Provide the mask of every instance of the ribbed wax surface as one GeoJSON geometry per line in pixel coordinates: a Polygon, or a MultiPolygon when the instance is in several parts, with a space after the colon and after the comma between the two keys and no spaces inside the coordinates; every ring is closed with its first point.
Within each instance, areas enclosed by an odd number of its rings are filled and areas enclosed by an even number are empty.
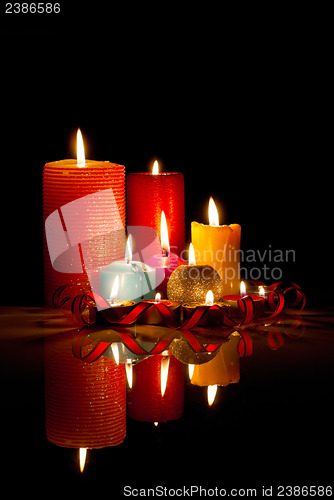
{"type": "Polygon", "coordinates": [[[98,271],[112,261],[124,258],[125,234],[125,167],[121,165],[87,160],[85,167],[79,168],[75,160],[63,160],[46,164],[43,173],[43,210],[44,232],[44,293],[46,305],[51,305],[52,296],[56,288],[63,285],[72,285],[77,292],[90,290],[98,285],[98,271]],[[52,262],[47,242],[51,245],[52,262]]]}
{"type": "Polygon", "coordinates": [[[127,175],[127,226],[146,226],[154,228],[160,237],[161,211],[165,212],[169,235],[170,251],[179,255],[184,250],[185,240],[185,218],[184,195],[184,178],[182,173],[176,172],[170,173],[160,173],[156,175],[149,173],[132,173],[127,175]]]}
{"type": "Polygon", "coordinates": [[[73,357],[72,350],[73,335],[64,335],[45,338],[45,393],[46,427],[47,440],[58,446],[76,448],[99,448],[118,445],[126,438],[126,385],[124,364],[117,366],[114,361],[103,357],[93,363],[85,363],[73,357]]]}
{"type": "Polygon", "coordinates": [[[128,393],[128,416],[135,420],[149,422],[164,422],[181,418],[184,406],[184,365],[172,355],[170,357],[167,384],[164,396],[161,395],[161,365],[162,355],[153,355],[137,364],[133,367],[133,387],[128,393]]]}

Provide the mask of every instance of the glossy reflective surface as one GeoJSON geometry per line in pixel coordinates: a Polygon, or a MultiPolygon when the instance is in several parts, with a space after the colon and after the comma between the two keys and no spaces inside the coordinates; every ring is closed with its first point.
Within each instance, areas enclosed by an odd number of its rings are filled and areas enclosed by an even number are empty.
{"type": "Polygon", "coordinates": [[[308,309],[300,315],[290,311],[269,325],[249,327],[235,332],[213,328],[179,332],[163,327],[143,325],[119,329],[78,329],[58,311],[48,308],[9,308],[1,309],[1,364],[2,386],[1,408],[3,469],[3,484],[15,484],[18,492],[45,491],[45,482],[50,490],[89,493],[91,486],[96,494],[107,494],[115,498],[123,498],[124,487],[145,488],[161,485],[172,488],[195,485],[210,488],[255,488],[258,496],[263,496],[262,486],[281,485],[331,485],[332,469],[330,454],[333,444],[333,392],[332,387],[334,367],[333,314],[325,310],[308,309]],[[79,470],[79,447],[89,448],[84,472],[79,470]],[[213,404],[208,404],[207,387],[218,384],[213,404]],[[161,366],[168,372],[164,396],[161,396],[161,366]],[[188,364],[194,365],[190,380],[188,364]]]}

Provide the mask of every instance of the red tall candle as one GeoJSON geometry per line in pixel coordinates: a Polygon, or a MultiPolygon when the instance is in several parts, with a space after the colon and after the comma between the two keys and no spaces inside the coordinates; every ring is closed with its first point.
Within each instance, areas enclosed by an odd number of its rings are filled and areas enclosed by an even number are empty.
{"type": "Polygon", "coordinates": [[[125,167],[121,165],[105,162],[87,160],[83,165],[76,160],[63,160],[45,164],[43,174],[43,219],[45,228],[44,235],[44,293],[46,305],[50,305],[54,291],[60,286],[67,285],[73,286],[76,292],[93,290],[98,292],[99,280],[98,271],[113,261],[124,258],[125,236],[125,167]]]}
{"type": "Polygon", "coordinates": [[[127,175],[127,226],[147,226],[155,229],[160,237],[161,212],[164,211],[167,220],[170,246],[171,252],[180,255],[184,249],[185,241],[185,219],[184,196],[184,178],[182,173],[176,172],[165,172],[154,174],[146,172],[147,173],[132,173],[127,175]]]}
{"type": "Polygon", "coordinates": [[[128,393],[128,416],[135,420],[147,422],[164,422],[181,418],[183,413],[184,399],[184,365],[171,354],[169,358],[169,363],[167,383],[164,395],[161,394],[161,360],[166,356],[160,355],[154,355],[136,364],[133,368],[133,387],[128,393]]]}

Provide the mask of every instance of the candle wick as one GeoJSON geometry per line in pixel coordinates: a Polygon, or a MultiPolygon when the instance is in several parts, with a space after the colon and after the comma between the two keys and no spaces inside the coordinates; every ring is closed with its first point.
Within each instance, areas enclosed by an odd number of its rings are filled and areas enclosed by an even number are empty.
{"type": "Polygon", "coordinates": [[[138,268],[136,264],[132,262],[131,261],[132,268],[134,272],[138,272],[138,268]]]}
{"type": "Polygon", "coordinates": [[[162,249],[163,257],[168,257],[169,254],[167,249],[164,248],[162,249]]]}

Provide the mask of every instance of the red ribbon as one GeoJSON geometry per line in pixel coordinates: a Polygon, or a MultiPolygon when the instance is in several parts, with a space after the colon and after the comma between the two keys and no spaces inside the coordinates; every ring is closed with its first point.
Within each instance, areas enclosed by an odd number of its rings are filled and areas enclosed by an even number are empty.
{"type": "MultiPolygon", "coordinates": [[[[106,351],[112,343],[112,341],[104,341],[100,339],[95,340],[89,337],[91,336],[84,327],[73,341],[72,348],[73,355],[78,359],[90,363],[97,361],[106,351]],[[89,346],[90,350],[85,352],[89,346]]],[[[173,339],[160,339],[150,350],[146,350],[137,343],[129,332],[116,332],[125,346],[135,354],[144,356],[160,354],[167,349],[173,339]]],[[[220,348],[220,344],[210,344],[203,347],[200,343],[190,331],[181,332],[195,352],[213,352],[220,348]]]]}
{"type": "Polygon", "coordinates": [[[249,334],[243,331],[240,331],[239,334],[240,334],[240,338],[237,349],[238,353],[240,357],[247,357],[252,355],[253,351],[253,344],[251,338],[249,334]]]}
{"type": "MultiPolygon", "coordinates": [[[[189,318],[181,325],[174,313],[164,304],[160,302],[147,302],[143,301],[136,303],[120,320],[116,315],[115,309],[109,306],[108,302],[100,295],[90,292],[75,296],[71,295],[69,288],[64,286],[57,289],[53,296],[53,303],[55,307],[60,307],[67,317],[72,317],[79,324],[85,326],[94,325],[101,317],[109,323],[122,326],[131,325],[137,321],[143,312],[152,307],[157,309],[162,317],[165,324],[170,328],[183,330],[195,328],[204,317],[210,309],[221,309],[221,325],[227,327],[236,329],[252,322],[266,321],[280,314],[286,304],[292,307],[300,306],[301,311],[305,306],[305,296],[300,287],[294,283],[284,285],[282,281],[269,286],[268,304],[271,312],[255,319],[255,303],[250,295],[240,298],[237,303],[243,317],[240,321],[230,316],[228,310],[215,305],[211,306],[199,306],[194,309],[189,318]],[[295,293],[295,298],[291,301],[292,294],[295,293]]],[[[264,285],[260,282],[252,282],[252,284],[264,285]]]]}

